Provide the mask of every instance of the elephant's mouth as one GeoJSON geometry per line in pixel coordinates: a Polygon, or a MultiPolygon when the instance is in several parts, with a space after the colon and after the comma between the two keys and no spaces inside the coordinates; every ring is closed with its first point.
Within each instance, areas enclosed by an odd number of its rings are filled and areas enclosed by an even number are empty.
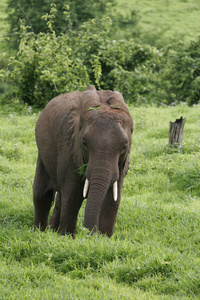
{"type": "MultiPolygon", "coordinates": [[[[83,190],[83,197],[86,198],[88,193],[89,187],[89,180],[86,178],[83,190]]],[[[118,191],[117,181],[115,181],[113,185],[113,197],[114,201],[117,201],[118,191]]]]}

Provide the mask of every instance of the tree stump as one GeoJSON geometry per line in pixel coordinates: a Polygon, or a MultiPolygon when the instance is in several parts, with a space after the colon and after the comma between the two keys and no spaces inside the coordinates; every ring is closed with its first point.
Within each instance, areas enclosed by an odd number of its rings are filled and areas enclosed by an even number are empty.
{"type": "Polygon", "coordinates": [[[182,141],[183,131],[186,120],[186,118],[184,119],[181,117],[180,119],[176,119],[175,123],[170,121],[169,139],[169,143],[171,146],[176,145],[181,149],[182,147],[182,141]]]}

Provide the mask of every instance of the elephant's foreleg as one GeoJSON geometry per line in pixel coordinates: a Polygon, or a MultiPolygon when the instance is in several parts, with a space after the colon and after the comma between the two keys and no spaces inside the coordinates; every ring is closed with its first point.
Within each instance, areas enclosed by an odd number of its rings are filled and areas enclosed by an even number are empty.
{"type": "Polygon", "coordinates": [[[58,232],[62,234],[71,234],[75,238],[77,219],[78,213],[80,208],[83,201],[82,191],[80,187],[76,185],[68,191],[68,193],[61,194],[61,203],[60,220],[58,232]]]}
{"type": "Polygon", "coordinates": [[[35,215],[34,226],[36,227],[40,227],[42,231],[43,230],[47,227],[47,223],[49,211],[54,198],[55,193],[53,188],[52,188],[49,176],[47,173],[39,156],[38,157],[37,164],[34,182],[33,187],[33,195],[35,211],[35,215]]]}
{"type": "Polygon", "coordinates": [[[51,217],[49,222],[50,228],[51,228],[56,231],[57,229],[58,231],[60,221],[60,217],[61,205],[61,199],[60,194],[61,193],[57,192],[55,203],[55,205],[52,216],[51,217]]]}

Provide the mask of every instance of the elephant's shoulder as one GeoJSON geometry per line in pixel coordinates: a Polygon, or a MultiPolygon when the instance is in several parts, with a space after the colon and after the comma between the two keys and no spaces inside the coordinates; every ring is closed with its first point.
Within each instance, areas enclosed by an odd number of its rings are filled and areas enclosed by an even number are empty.
{"type": "Polygon", "coordinates": [[[43,110],[40,115],[38,121],[38,127],[41,122],[42,126],[46,121],[48,127],[52,124],[57,124],[57,127],[62,121],[62,120],[66,114],[70,109],[77,98],[79,96],[80,92],[70,92],[72,93],[63,94],[58,96],[54,98],[50,101],[48,103],[43,110]]]}

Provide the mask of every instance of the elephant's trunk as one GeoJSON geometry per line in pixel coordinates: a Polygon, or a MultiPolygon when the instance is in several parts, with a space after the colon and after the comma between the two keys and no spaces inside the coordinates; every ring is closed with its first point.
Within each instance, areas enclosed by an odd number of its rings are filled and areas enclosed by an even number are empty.
{"type": "Polygon", "coordinates": [[[91,177],[89,181],[89,190],[85,211],[85,222],[84,226],[90,230],[90,231],[95,232],[99,230],[99,219],[101,207],[104,199],[108,191],[109,187],[111,183],[112,177],[111,171],[107,168],[97,167],[95,167],[92,171],[91,177]]]}

